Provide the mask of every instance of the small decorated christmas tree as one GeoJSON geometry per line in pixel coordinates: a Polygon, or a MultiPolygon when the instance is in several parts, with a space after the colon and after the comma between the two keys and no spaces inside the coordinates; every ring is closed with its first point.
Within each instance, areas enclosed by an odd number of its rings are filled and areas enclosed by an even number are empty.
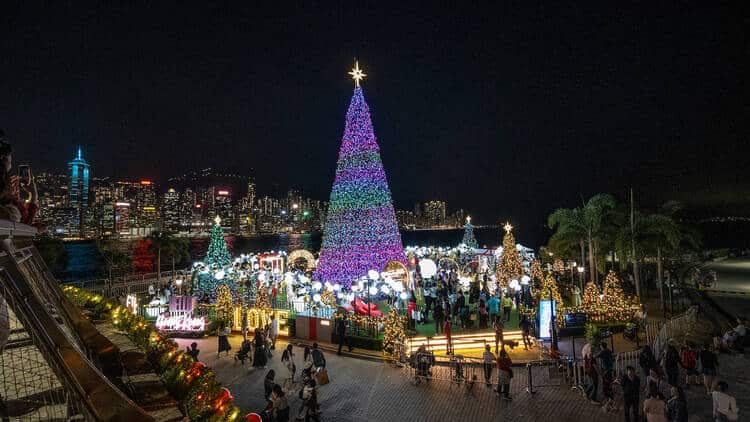
{"type": "Polygon", "coordinates": [[[548,274],[544,277],[540,291],[540,300],[550,300],[551,296],[556,301],[556,305],[559,310],[563,303],[558,288],[555,278],[550,274],[548,274]]]}
{"type": "Polygon", "coordinates": [[[478,247],[478,244],[474,235],[473,226],[471,223],[471,217],[466,217],[466,222],[464,235],[462,241],[468,248],[474,249],[478,247]]]}
{"type": "Polygon", "coordinates": [[[603,296],[600,303],[600,314],[608,320],[625,321],[632,317],[633,311],[631,308],[631,302],[625,295],[621,286],[621,282],[615,272],[610,271],[605,278],[603,289],[603,296]]]}
{"type": "Polygon", "coordinates": [[[534,259],[531,263],[530,268],[530,272],[531,278],[534,283],[541,283],[544,278],[544,274],[542,269],[541,264],[538,259],[534,259]]]}
{"type": "Polygon", "coordinates": [[[216,310],[216,314],[217,318],[223,321],[228,324],[231,324],[232,320],[233,308],[232,294],[230,288],[225,284],[221,284],[218,288],[217,293],[216,310]]]}
{"type": "Polygon", "coordinates": [[[564,273],[565,271],[565,266],[564,261],[558,258],[554,260],[553,265],[553,272],[559,275],[564,273]]]}
{"type": "Polygon", "coordinates": [[[406,321],[405,317],[400,316],[395,309],[391,309],[386,317],[384,324],[383,350],[384,354],[391,356],[396,355],[398,351],[404,343],[406,338],[406,321]]]}
{"type": "Polygon", "coordinates": [[[500,263],[497,268],[497,274],[496,276],[499,286],[503,287],[507,287],[512,279],[519,280],[523,272],[523,268],[520,257],[515,244],[515,239],[512,233],[512,227],[508,222],[504,227],[506,233],[503,240],[503,249],[500,263]]]}
{"type": "Polygon", "coordinates": [[[596,284],[590,281],[585,287],[583,294],[582,301],[582,307],[584,311],[593,316],[598,314],[600,298],[599,297],[599,290],[596,284]]]}
{"type": "Polygon", "coordinates": [[[210,265],[214,264],[218,266],[222,266],[229,265],[231,262],[221,225],[220,226],[221,220],[218,216],[215,219],[215,224],[212,228],[206,259],[206,263],[210,265]]]}

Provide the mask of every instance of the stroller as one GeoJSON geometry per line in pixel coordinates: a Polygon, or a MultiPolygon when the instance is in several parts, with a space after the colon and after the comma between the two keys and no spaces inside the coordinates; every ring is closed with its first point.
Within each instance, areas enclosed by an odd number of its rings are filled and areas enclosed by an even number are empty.
{"type": "Polygon", "coordinates": [[[235,355],[235,360],[239,360],[243,366],[246,360],[253,360],[250,356],[250,352],[252,349],[252,344],[249,339],[245,339],[242,343],[239,351],[235,355]]]}
{"type": "Polygon", "coordinates": [[[431,368],[435,361],[434,356],[432,353],[427,352],[425,346],[420,346],[416,353],[411,356],[411,367],[415,369],[414,380],[414,384],[419,385],[422,380],[429,381],[432,375],[431,368]]]}

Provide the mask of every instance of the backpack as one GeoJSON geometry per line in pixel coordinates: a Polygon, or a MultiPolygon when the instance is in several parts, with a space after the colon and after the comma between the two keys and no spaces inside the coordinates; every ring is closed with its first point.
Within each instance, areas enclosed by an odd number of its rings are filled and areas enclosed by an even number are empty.
{"type": "Polygon", "coordinates": [[[325,366],[325,360],[321,351],[316,349],[315,348],[312,352],[312,354],[313,362],[316,367],[321,367],[325,366]]]}

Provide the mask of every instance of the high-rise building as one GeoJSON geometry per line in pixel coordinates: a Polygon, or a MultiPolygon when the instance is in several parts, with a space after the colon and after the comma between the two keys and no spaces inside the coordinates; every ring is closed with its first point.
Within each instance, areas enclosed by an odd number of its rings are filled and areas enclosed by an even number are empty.
{"type": "Polygon", "coordinates": [[[77,151],[77,156],[67,164],[70,172],[69,191],[69,207],[78,211],[77,228],[79,235],[82,235],[83,229],[83,221],[86,209],[89,205],[89,188],[90,166],[85,160],[82,155],[82,150],[80,146],[77,151]]]}
{"type": "Polygon", "coordinates": [[[180,196],[174,188],[170,188],[163,194],[162,207],[161,206],[163,227],[167,230],[174,231],[180,231],[182,228],[182,222],[181,218],[182,212],[182,207],[180,201],[180,196]]]}
{"type": "Polygon", "coordinates": [[[423,208],[423,213],[425,220],[426,224],[430,227],[444,226],[446,223],[446,202],[444,201],[433,200],[428,202],[424,203],[423,208]]]}
{"type": "Polygon", "coordinates": [[[233,214],[231,191],[227,188],[216,188],[215,191],[213,201],[215,214],[221,218],[223,227],[233,227],[234,212],[233,214]]]}
{"type": "Polygon", "coordinates": [[[134,215],[136,223],[135,227],[137,231],[131,234],[138,236],[147,235],[156,228],[159,220],[159,214],[157,204],[156,186],[153,180],[143,180],[139,181],[136,197],[136,209],[131,208],[131,212],[135,211],[134,215]]]}
{"type": "Polygon", "coordinates": [[[416,217],[413,211],[406,210],[397,210],[396,213],[397,222],[400,229],[409,230],[414,229],[416,222],[416,217]]]}

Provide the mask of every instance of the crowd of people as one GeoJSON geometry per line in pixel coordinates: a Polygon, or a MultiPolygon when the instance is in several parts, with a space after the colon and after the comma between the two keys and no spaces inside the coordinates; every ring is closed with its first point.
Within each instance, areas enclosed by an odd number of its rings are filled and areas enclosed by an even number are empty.
{"type": "MultiPolygon", "coordinates": [[[[728,392],[728,384],[724,381],[719,381],[717,375],[718,361],[717,350],[710,344],[706,344],[700,349],[692,342],[686,341],[680,348],[673,342],[668,343],[665,350],[657,359],[649,345],[644,345],[640,352],[638,362],[641,372],[640,377],[633,366],[627,366],[625,375],[619,379],[613,379],[614,356],[606,343],[602,343],[600,351],[596,354],[588,353],[584,354],[585,394],[591,402],[609,409],[617,409],[613,392],[613,384],[620,384],[623,395],[623,409],[626,421],[640,421],[640,411],[647,422],[688,422],[688,410],[684,390],[694,386],[699,386],[705,390],[706,397],[711,399],[713,407],[713,416],[717,422],[732,421],[738,420],[738,410],[736,401],[728,392]],[[599,401],[598,396],[600,389],[604,397],[603,404],[599,401]],[[645,401],[640,402],[641,393],[645,393],[645,401]]],[[[744,327],[743,320],[739,320],[739,332],[744,327]]],[[[744,341],[744,337],[736,341],[744,341]]]]}

